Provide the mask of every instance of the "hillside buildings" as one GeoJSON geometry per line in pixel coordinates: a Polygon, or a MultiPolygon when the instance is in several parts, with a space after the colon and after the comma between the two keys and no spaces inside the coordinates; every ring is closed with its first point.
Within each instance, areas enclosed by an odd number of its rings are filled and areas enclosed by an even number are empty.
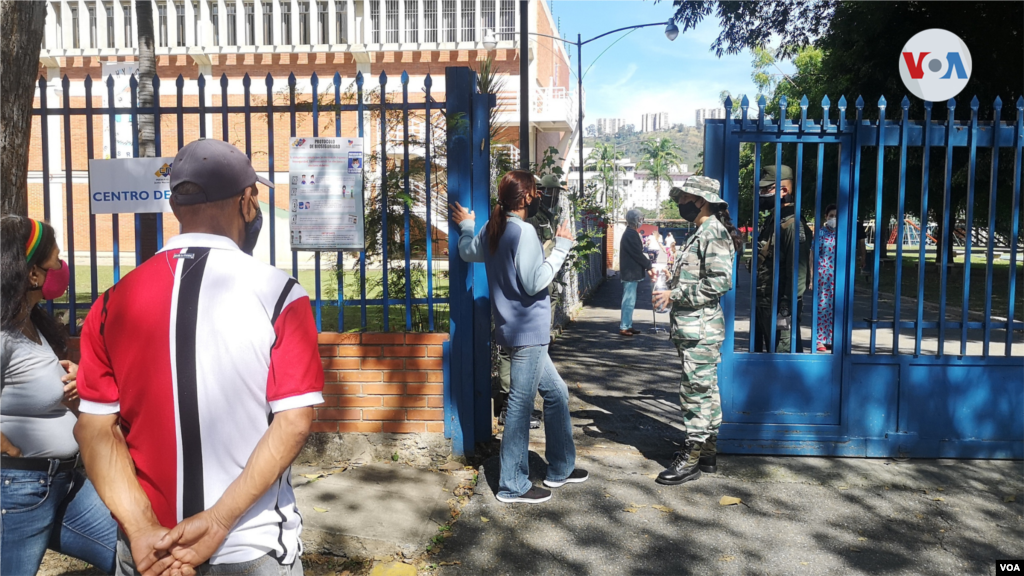
{"type": "Polygon", "coordinates": [[[710,119],[724,119],[724,108],[704,108],[702,109],[696,109],[695,114],[695,128],[703,129],[705,120],[710,119]]]}
{"type": "Polygon", "coordinates": [[[642,115],[641,124],[641,132],[650,132],[668,130],[670,126],[667,112],[660,112],[658,113],[646,113],[642,115]]]}

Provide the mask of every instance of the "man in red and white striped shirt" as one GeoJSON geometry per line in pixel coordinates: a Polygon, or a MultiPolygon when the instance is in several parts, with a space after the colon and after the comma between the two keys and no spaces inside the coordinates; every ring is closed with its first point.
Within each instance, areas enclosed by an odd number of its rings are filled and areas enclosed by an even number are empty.
{"type": "Polygon", "coordinates": [[[253,248],[261,220],[256,194],[257,177],[247,157],[228,143],[201,139],[182,148],[171,167],[172,206],[183,233],[104,294],[92,308],[83,328],[78,386],[82,402],[76,434],[90,478],[122,528],[118,558],[118,574],[156,574],[176,570],[188,573],[301,574],[301,520],[290,483],[290,465],[308,437],[314,405],[322,402],[323,374],[309,298],[292,277],[245,254],[253,248]]]}

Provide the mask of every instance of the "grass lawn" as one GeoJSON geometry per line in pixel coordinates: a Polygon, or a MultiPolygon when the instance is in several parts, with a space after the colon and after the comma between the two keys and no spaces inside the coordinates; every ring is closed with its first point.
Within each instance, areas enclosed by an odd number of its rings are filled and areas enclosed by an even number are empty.
{"type": "MultiPolygon", "coordinates": [[[[322,331],[338,331],[337,281],[334,274],[324,269],[321,273],[321,321],[322,331]]],[[[79,264],[75,269],[76,302],[86,304],[92,301],[91,267],[79,264]]],[[[345,269],[344,273],[345,299],[360,299],[361,290],[358,270],[345,269]]],[[[344,331],[359,331],[362,325],[362,306],[345,304],[344,331]]],[[[383,305],[366,306],[366,331],[383,331],[383,305]]],[[[378,270],[368,270],[366,274],[366,290],[368,300],[382,297],[381,281],[382,273],[378,270]]],[[[389,331],[406,331],[405,305],[391,305],[389,315],[389,331]]],[[[428,312],[426,305],[412,305],[412,331],[429,331],[428,312]]],[[[113,266],[97,266],[97,294],[101,295],[114,284],[113,266]]],[[[448,305],[444,303],[434,303],[434,331],[444,332],[448,330],[448,305]]],[[[299,270],[299,282],[315,302],[315,286],[315,270],[299,270]]],[[[435,269],[434,288],[435,297],[448,297],[448,276],[435,269]]],[[[412,298],[426,298],[425,274],[421,274],[422,287],[416,285],[415,277],[412,298]]],[[[404,289],[391,288],[392,297],[400,302],[405,298],[404,289]]],[[[122,279],[134,266],[122,266],[120,272],[122,279]]],[[[88,310],[78,310],[76,316],[82,320],[86,315],[88,310]]],[[[65,296],[55,302],[67,303],[69,297],[65,296]]]]}

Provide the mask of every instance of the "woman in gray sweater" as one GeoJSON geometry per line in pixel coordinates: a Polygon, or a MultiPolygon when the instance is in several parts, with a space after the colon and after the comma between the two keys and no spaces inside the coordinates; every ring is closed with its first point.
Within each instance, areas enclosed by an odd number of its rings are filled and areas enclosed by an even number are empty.
{"type": "Polygon", "coordinates": [[[542,245],[533,227],[524,221],[539,210],[540,198],[532,173],[516,169],[506,174],[499,185],[498,200],[486,225],[475,234],[475,215],[456,203],[451,206],[453,222],[460,227],[459,250],[461,258],[468,262],[483,262],[486,268],[497,345],[511,351],[511,382],[505,426],[501,446],[501,468],[497,500],[504,502],[540,503],[550,499],[551,491],[533,486],[529,479],[528,450],[530,417],[538,389],[544,401],[547,471],[545,486],[554,488],[585,481],[589,473],[575,467],[575,453],[568,402],[568,390],[548,356],[551,315],[548,287],[563,264],[574,242],[565,222],[558,227],[555,246],[549,257],[545,259],[542,245]]]}
{"type": "Polygon", "coordinates": [[[64,358],[67,350],[62,327],[38,304],[64,295],[69,283],[67,264],[60,260],[52,226],[38,220],[12,215],[0,219],[0,265],[2,276],[0,295],[0,324],[2,328],[0,375],[0,485],[0,574],[36,574],[47,548],[81,559],[108,573],[114,572],[117,525],[91,484],[77,468],[78,445],[73,435],[77,412],[76,366],[64,358]]]}

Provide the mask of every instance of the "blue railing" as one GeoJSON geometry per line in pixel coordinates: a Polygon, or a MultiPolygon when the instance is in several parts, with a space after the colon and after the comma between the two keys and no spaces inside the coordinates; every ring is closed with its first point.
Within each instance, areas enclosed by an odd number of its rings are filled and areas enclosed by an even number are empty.
{"type": "MultiPolygon", "coordinates": [[[[359,137],[367,137],[363,117],[368,113],[380,114],[380,179],[375,196],[381,213],[379,250],[370,256],[379,256],[381,264],[381,297],[367,297],[367,251],[358,252],[358,298],[345,297],[343,252],[334,253],[338,298],[329,302],[323,296],[321,251],[314,251],[314,288],[312,298],[318,329],[323,329],[324,307],[336,306],[337,331],[346,331],[345,309],[359,308],[359,331],[369,328],[367,309],[381,307],[380,330],[389,331],[392,327],[389,316],[392,306],[404,307],[403,330],[446,330],[447,315],[438,318],[438,309],[449,305],[448,290],[437,291],[435,259],[432,208],[446,197],[446,185],[430,181],[440,173],[444,160],[435,158],[432,141],[444,147],[445,139],[432,134],[435,129],[435,116],[442,117],[447,103],[435,101],[431,94],[432,80],[429,74],[425,77],[423,102],[409,102],[409,74],[402,72],[401,102],[394,102],[386,91],[388,77],[383,71],[378,78],[379,95],[376,103],[366,98],[363,74],[355,75],[355,103],[343,103],[342,76],[336,72],[328,86],[333,87],[333,102],[320,101],[321,79],[314,73],[310,78],[311,102],[296,103],[297,83],[294,73],[288,76],[288,104],[275,104],[274,79],[269,73],[265,78],[266,104],[257,108],[251,98],[251,78],[247,73],[242,79],[243,105],[228,105],[228,76],[220,76],[220,106],[206,105],[208,81],[202,74],[197,77],[198,106],[184,106],[185,80],[180,74],[175,80],[176,102],[171,106],[161,105],[161,80],[156,76],[152,79],[155,107],[139,107],[138,82],[134,76],[130,79],[131,107],[113,107],[115,80],[109,77],[105,85],[108,107],[93,107],[94,83],[89,75],[84,79],[85,106],[72,108],[69,77],[62,78],[62,107],[48,108],[46,79],[39,79],[39,105],[32,113],[40,117],[43,188],[43,216],[48,222],[51,216],[49,142],[48,125],[54,116],[63,122],[65,194],[66,246],[71,279],[67,301],[48,302],[50,309],[68,310],[69,331],[75,335],[78,311],[89,309],[99,294],[96,215],[89,213],[90,295],[82,302],[76,292],[72,116],[85,116],[87,158],[97,159],[93,130],[96,117],[109,123],[110,157],[117,157],[116,120],[117,115],[130,115],[133,134],[132,157],[139,157],[139,115],[154,115],[156,156],[174,155],[185,143],[186,117],[197,119],[200,138],[215,137],[207,132],[207,122],[221,116],[221,138],[228,142],[230,133],[229,116],[243,115],[245,154],[253,156],[252,124],[254,111],[266,115],[267,141],[266,154],[269,179],[275,181],[275,114],[288,113],[290,138],[298,136],[297,115],[311,114],[313,137],[320,136],[320,115],[333,113],[336,137],[342,137],[341,112],[357,112],[359,137]],[[400,142],[402,167],[393,162],[390,170],[403,170],[400,187],[404,200],[404,294],[397,298],[390,291],[387,268],[396,255],[388,253],[388,203],[394,187],[388,181],[388,159],[395,155],[394,142],[400,142]],[[426,290],[417,295],[412,283],[411,204],[413,197],[425,205],[425,230],[426,290]],[[422,192],[414,192],[410,175],[410,143],[416,143],[409,130],[410,113],[420,115],[424,126],[423,156],[424,170],[422,192]],[[164,151],[161,118],[167,114],[175,118],[177,147],[164,151]],[[389,112],[401,115],[402,132],[393,135],[388,123],[389,112]],[[419,326],[413,322],[414,307],[426,307],[426,324],[419,326]]],[[[112,214],[112,282],[120,281],[120,215],[112,214]]],[[[269,263],[276,265],[276,208],[274,188],[269,190],[269,263]]],[[[136,266],[141,256],[140,216],[135,215],[136,266]]],[[[156,214],[158,250],[163,244],[163,216],[156,214]]],[[[299,251],[292,251],[291,274],[299,278],[299,251]]],[[[368,204],[372,196],[368,185],[363,192],[368,204]]]]}

